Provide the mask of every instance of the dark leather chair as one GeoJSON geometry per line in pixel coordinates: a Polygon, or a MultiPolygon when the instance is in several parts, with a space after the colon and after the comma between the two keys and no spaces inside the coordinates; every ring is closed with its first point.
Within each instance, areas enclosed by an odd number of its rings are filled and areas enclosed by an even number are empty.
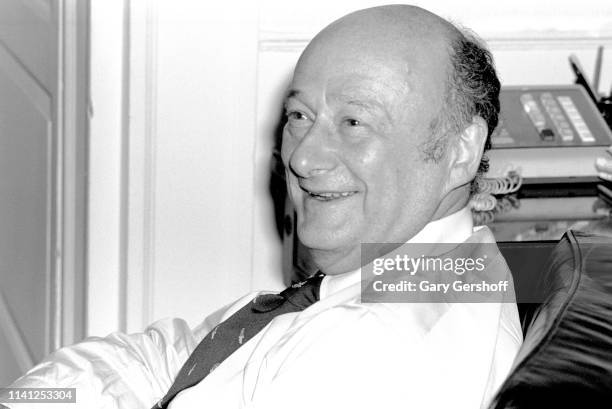
{"type": "Polygon", "coordinates": [[[538,277],[515,274],[518,301],[522,302],[520,310],[525,340],[514,363],[513,369],[501,387],[492,404],[490,409],[563,408],[612,408],[612,238],[574,231],[568,231],[554,248],[544,268],[538,277]]]}

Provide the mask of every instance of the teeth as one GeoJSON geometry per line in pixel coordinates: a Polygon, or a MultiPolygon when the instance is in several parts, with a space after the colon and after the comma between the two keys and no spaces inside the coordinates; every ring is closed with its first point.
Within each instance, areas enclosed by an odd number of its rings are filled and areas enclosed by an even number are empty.
{"type": "Polygon", "coordinates": [[[314,193],[310,192],[311,197],[312,196],[319,197],[327,199],[332,199],[351,196],[355,193],[353,192],[344,192],[336,193],[328,192],[314,193]]]}

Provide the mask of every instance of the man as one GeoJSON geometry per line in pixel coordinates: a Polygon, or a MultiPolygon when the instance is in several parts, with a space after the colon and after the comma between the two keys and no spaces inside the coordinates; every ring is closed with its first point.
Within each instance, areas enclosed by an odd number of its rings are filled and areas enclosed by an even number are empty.
{"type": "MultiPolygon", "coordinates": [[[[224,344],[191,354],[200,342],[213,344],[227,326],[262,302],[250,295],[209,318],[193,333],[180,319],[156,323],[141,335],[114,334],[104,339],[91,339],[57,352],[16,383],[15,387],[77,387],[78,408],[149,408],[166,395],[160,406],[176,409],[198,407],[222,408],[403,407],[472,408],[485,407],[507,374],[522,340],[515,303],[466,304],[366,304],[360,302],[361,243],[429,243],[494,242],[489,230],[474,231],[467,206],[474,178],[480,168],[483,149],[497,121],[499,85],[488,52],[447,22],[424,10],[409,6],[386,6],[355,12],[333,23],[311,41],[297,64],[286,102],[287,123],[283,136],[282,157],[287,170],[288,191],[298,213],[297,231],[320,270],[326,274],[317,290],[320,300],[304,309],[278,315],[251,336],[245,337],[245,323],[237,323],[237,348],[211,366],[195,381],[183,382],[224,344]]],[[[506,265],[499,256],[497,269],[509,277],[506,265]]]]}

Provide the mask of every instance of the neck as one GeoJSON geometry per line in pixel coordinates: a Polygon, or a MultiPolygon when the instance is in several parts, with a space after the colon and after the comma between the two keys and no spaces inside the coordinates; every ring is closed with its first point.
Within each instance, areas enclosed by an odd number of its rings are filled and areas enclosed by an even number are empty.
{"type": "Polygon", "coordinates": [[[442,200],[432,216],[431,220],[437,220],[452,214],[464,208],[469,203],[470,185],[466,184],[455,189],[448,193],[442,200]]]}

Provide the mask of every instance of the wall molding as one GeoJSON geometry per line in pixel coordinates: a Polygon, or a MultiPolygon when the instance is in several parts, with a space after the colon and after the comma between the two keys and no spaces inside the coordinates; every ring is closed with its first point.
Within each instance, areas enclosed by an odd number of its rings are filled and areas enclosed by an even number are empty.
{"type": "MultiPolygon", "coordinates": [[[[485,41],[491,49],[500,50],[519,50],[523,51],[559,49],[579,49],[592,48],[601,45],[612,46],[612,33],[605,33],[598,35],[582,34],[571,32],[533,32],[519,32],[512,35],[508,34],[498,35],[482,35],[485,41]]],[[[290,53],[302,51],[312,38],[303,34],[271,32],[263,32],[260,37],[259,46],[260,52],[286,52],[290,53]]]]}
{"type": "Polygon", "coordinates": [[[129,142],[127,148],[127,165],[123,172],[127,178],[127,189],[123,192],[127,207],[125,220],[126,236],[124,249],[126,258],[125,271],[123,311],[123,330],[130,332],[140,332],[150,323],[153,314],[155,263],[154,245],[155,235],[155,168],[157,124],[157,9],[155,1],[144,2],[132,1],[129,4],[129,45],[129,66],[125,86],[129,95],[127,108],[129,121],[125,137],[129,142]]]}
{"type": "Polygon", "coordinates": [[[49,125],[49,143],[54,143],[54,157],[49,159],[51,184],[54,188],[54,214],[49,216],[50,220],[54,220],[51,255],[49,260],[51,272],[50,289],[51,293],[50,306],[49,331],[50,339],[49,352],[81,340],[85,331],[85,303],[86,247],[87,141],[83,136],[87,134],[87,23],[88,1],[59,0],[54,10],[58,39],[58,65],[57,80],[58,84],[53,113],[55,120],[54,129],[49,125]]]}
{"type": "Polygon", "coordinates": [[[103,1],[91,1],[89,16],[89,89],[88,144],[88,206],[87,213],[88,227],[87,250],[87,326],[86,335],[96,335],[105,334],[119,330],[124,319],[122,315],[125,274],[125,242],[123,222],[125,210],[123,191],[125,165],[123,151],[126,147],[125,134],[125,120],[126,84],[124,59],[126,46],[125,17],[127,2],[103,1]]]}

